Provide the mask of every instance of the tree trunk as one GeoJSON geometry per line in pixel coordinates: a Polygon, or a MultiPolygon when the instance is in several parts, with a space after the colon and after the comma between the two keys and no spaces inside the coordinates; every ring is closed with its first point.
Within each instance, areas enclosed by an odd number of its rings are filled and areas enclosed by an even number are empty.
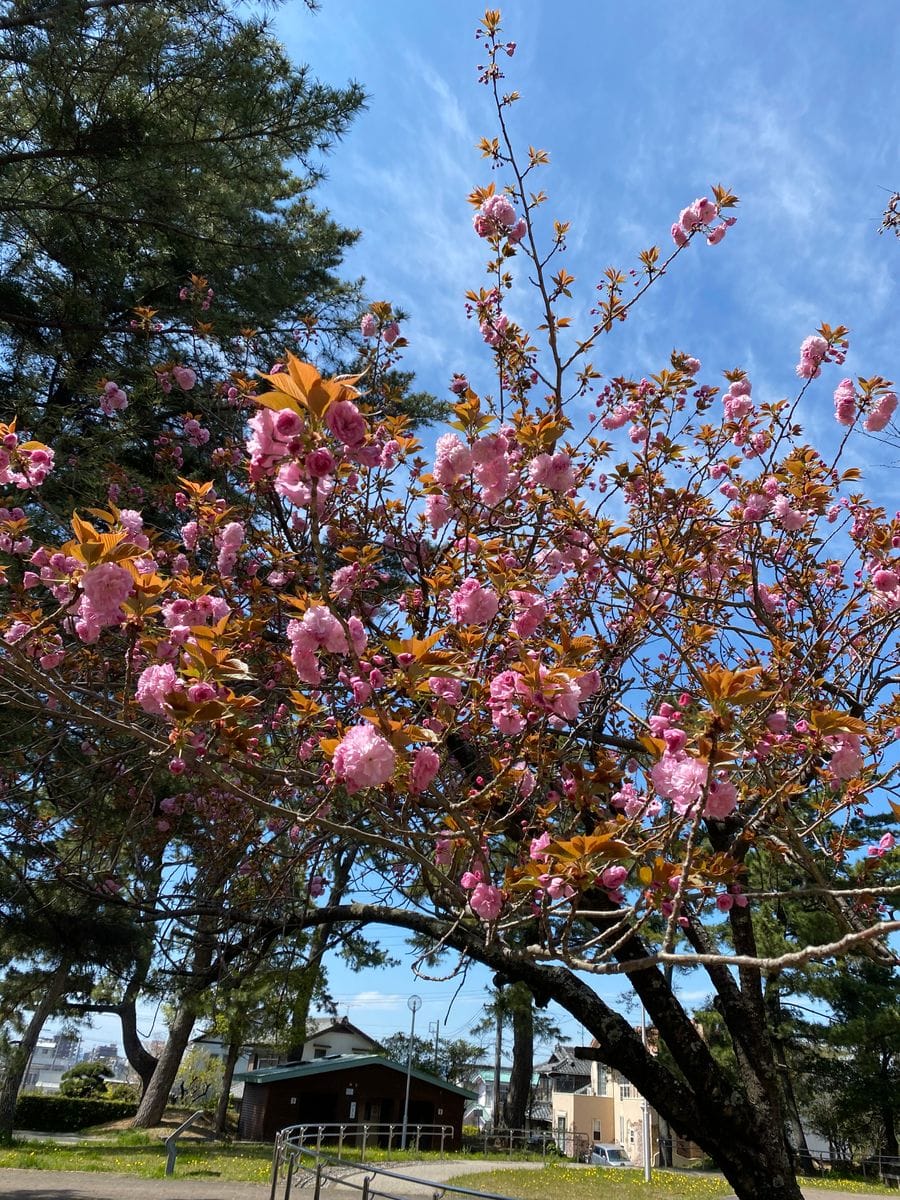
{"type": "Polygon", "coordinates": [[[141,1093],[142,1097],[146,1094],[158,1062],[157,1058],[146,1050],[141,1041],[137,1029],[136,1000],[133,996],[130,1000],[125,1000],[116,1008],[121,1024],[124,1053],[129,1063],[141,1080],[141,1093]]]}
{"type": "Polygon", "coordinates": [[[184,997],[169,1030],[168,1039],[132,1123],[132,1127],[138,1129],[151,1128],[160,1125],[181,1062],[196,1019],[198,995],[192,994],[184,997]]]}
{"type": "Polygon", "coordinates": [[[150,1128],[160,1124],[180,1065],[200,1007],[201,996],[209,985],[208,973],[212,959],[214,944],[212,933],[213,917],[202,918],[197,930],[189,972],[189,981],[181,994],[175,1016],[170,1026],[168,1039],[138,1108],[132,1127],[138,1129],[150,1128]]]}
{"type": "Polygon", "coordinates": [[[220,1095],[215,1116],[215,1125],[214,1129],[217,1136],[222,1137],[226,1131],[226,1123],[232,1082],[235,1069],[240,1053],[241,1044],[238,1040],[229,1043],[224,1068],[220,1095]]]}
{"type": "Polygon", "coordinates": [[[18,1092],[44,1024],[64,993],[68,982],[69,964],[65,959],[48,978],[46,988],[19,1043],[11,1048],[6,1060],[0,1091],[0,1143],[9,1143],[12,1138],[18,1092]]]}
{"type": "Polygon", "coordinates": [[[504,1120],[508,1129],[525,1129],[527,1119],[533,1069],[534,1018],[534,1003],[532,995],[524,984],[515,983],[507,991],[507,998],[512,1019],[513,1033],[512,1065],[508,1091],[504,1106],[504,1120]]]}

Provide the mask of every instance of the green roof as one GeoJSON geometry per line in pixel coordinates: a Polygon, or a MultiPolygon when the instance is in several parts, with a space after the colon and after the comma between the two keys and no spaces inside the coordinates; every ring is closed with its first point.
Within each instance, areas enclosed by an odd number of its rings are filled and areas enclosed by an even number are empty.
{"type": "MultiPolygon", "coordinates": [[[[383,1056],[371,1054],[340,1054],[307,1061],[237,1073],[234,1080],[254,1084],[264,1084],[289,1079],[300,1079],[320,1074],[381,1064],[406,1076],[407,1068],[383,1056]]],[[[410,1073],[413,1077],[470,1099],[478,1098],[476,1092],[450,1083],[434,1075],[413,1068],[410,1073]]]]}

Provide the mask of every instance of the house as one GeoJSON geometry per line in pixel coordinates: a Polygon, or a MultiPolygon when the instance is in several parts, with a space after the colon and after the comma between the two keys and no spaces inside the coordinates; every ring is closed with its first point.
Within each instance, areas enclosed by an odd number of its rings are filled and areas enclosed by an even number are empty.
{"type": "MultiPolygon", "coordinates": [[[[270,1141],[281,1128],[306,1123],[317,1125],[342,1124],[402,1125],[406,1097],[407,1067],[375,1054],[342,1053],[241,1073],[240,1080],[244,1085],[237,1137],[247,1140],[270,1141]]],[[[465,1102],[475,1099],[475,1093],[413,1068],[409,1073],[408,1123],[411,1130],[417,1125],[451,1125],[452,1133],[445,1146],[460,1146],[465,1102]]],[[[432,1148],[422,1138],[421,1149],[432,1148]]]]}
{"type": "MultiPolygon", "coordinates": [[[[241,1095],[242,1085],[237,1081],[248,1072],[277,1066],[289,1061],[309,1061],[340,1054],[366,1054],[379,1053],[382,1048],[380,1044],[344,1017],[340,1018],[311,1018],[307,1023],[307,1038],[294,1054],[279,1053],[273,1045],[263,1042],[252,1042],[242,1046],[236,1065],[232,1095],[241,1095]]],[[[224,1063],[228,1053],[228,1046],[217,1034],[204,1032],[191,1039],[191,1045],[224,1063]]]]}

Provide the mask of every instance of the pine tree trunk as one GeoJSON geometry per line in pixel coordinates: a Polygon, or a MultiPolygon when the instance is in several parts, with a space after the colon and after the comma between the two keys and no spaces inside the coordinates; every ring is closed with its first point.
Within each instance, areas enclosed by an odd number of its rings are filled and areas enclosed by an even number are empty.
{"type": "Polygon", "coordinates": [[[236,1065],[240,1053],[241,1043],[233,1040],[228,1046],[227,1056],[225,1061],[220,1095],[215,1116],[215,1132],[217,1136],[221,1137],[225,1134],[230,1092],[236,1065]]]}
{"type": "Polygon", "coordinates": [[[196,994],[184,998],[170,1027],[168,1039],[132,1123],[132,1127],[138,1129],[153,1128],[161,1123],[170,1094],[196,1019],[198,1003],[196,994]]]}
{"type": "Polygon", "coordinates": [[[533,1068],[534,1019],[533,997],[525,985],[518,982],[506,990],[513,1026],[512,1065],[508,1090],[504,1105],[504,1121],[507,1128],[516,1130],[525,1128],[527,1118],[533,1068]]]}
{"type": "Polygon", "coordinates": [[[63,961],[48,978],[46,988],[20,1042],[11,1048],[6,1060],[0,1090],[0,1143],[11,1142],[14,1126],[16,1103],[20,1087],[43,1026],[65,991],[69,970],[69,962],[63,961]]]}
{"type": "Polygon", "coordinates": [[[144,1048],[137,1031],[136,1003],[135,999],[123,1001],[116,1009],[121,1024],[124,1053],[131,1067],[139,1076],[141,1083],[141,1096],[145,1095],[157,1066],[158,1060],[144,1048]]]}

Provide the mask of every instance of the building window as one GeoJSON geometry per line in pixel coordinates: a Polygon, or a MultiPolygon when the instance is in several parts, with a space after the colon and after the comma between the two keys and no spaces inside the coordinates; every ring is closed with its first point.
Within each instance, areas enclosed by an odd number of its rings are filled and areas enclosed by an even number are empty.
{"type": "Polygon", "coordinates": [[[619,1142],[623,1147],[625,1143],[625,1118],[622,1116],[619,1117],[619,1142]]]}
{"type": "Polygon", "coordinates": [[[326,1046],[314,1046],[314,1059],[321,1059],[327,1057],[328,1047],[326,1046]]]}
{"type": "Polygon", "coordinates": [[[619,1099],[624,1100],[632,1098],[634,1094],[632,1086],[629,1082],[622,1080],[619,1085],[619,1099]]]}

